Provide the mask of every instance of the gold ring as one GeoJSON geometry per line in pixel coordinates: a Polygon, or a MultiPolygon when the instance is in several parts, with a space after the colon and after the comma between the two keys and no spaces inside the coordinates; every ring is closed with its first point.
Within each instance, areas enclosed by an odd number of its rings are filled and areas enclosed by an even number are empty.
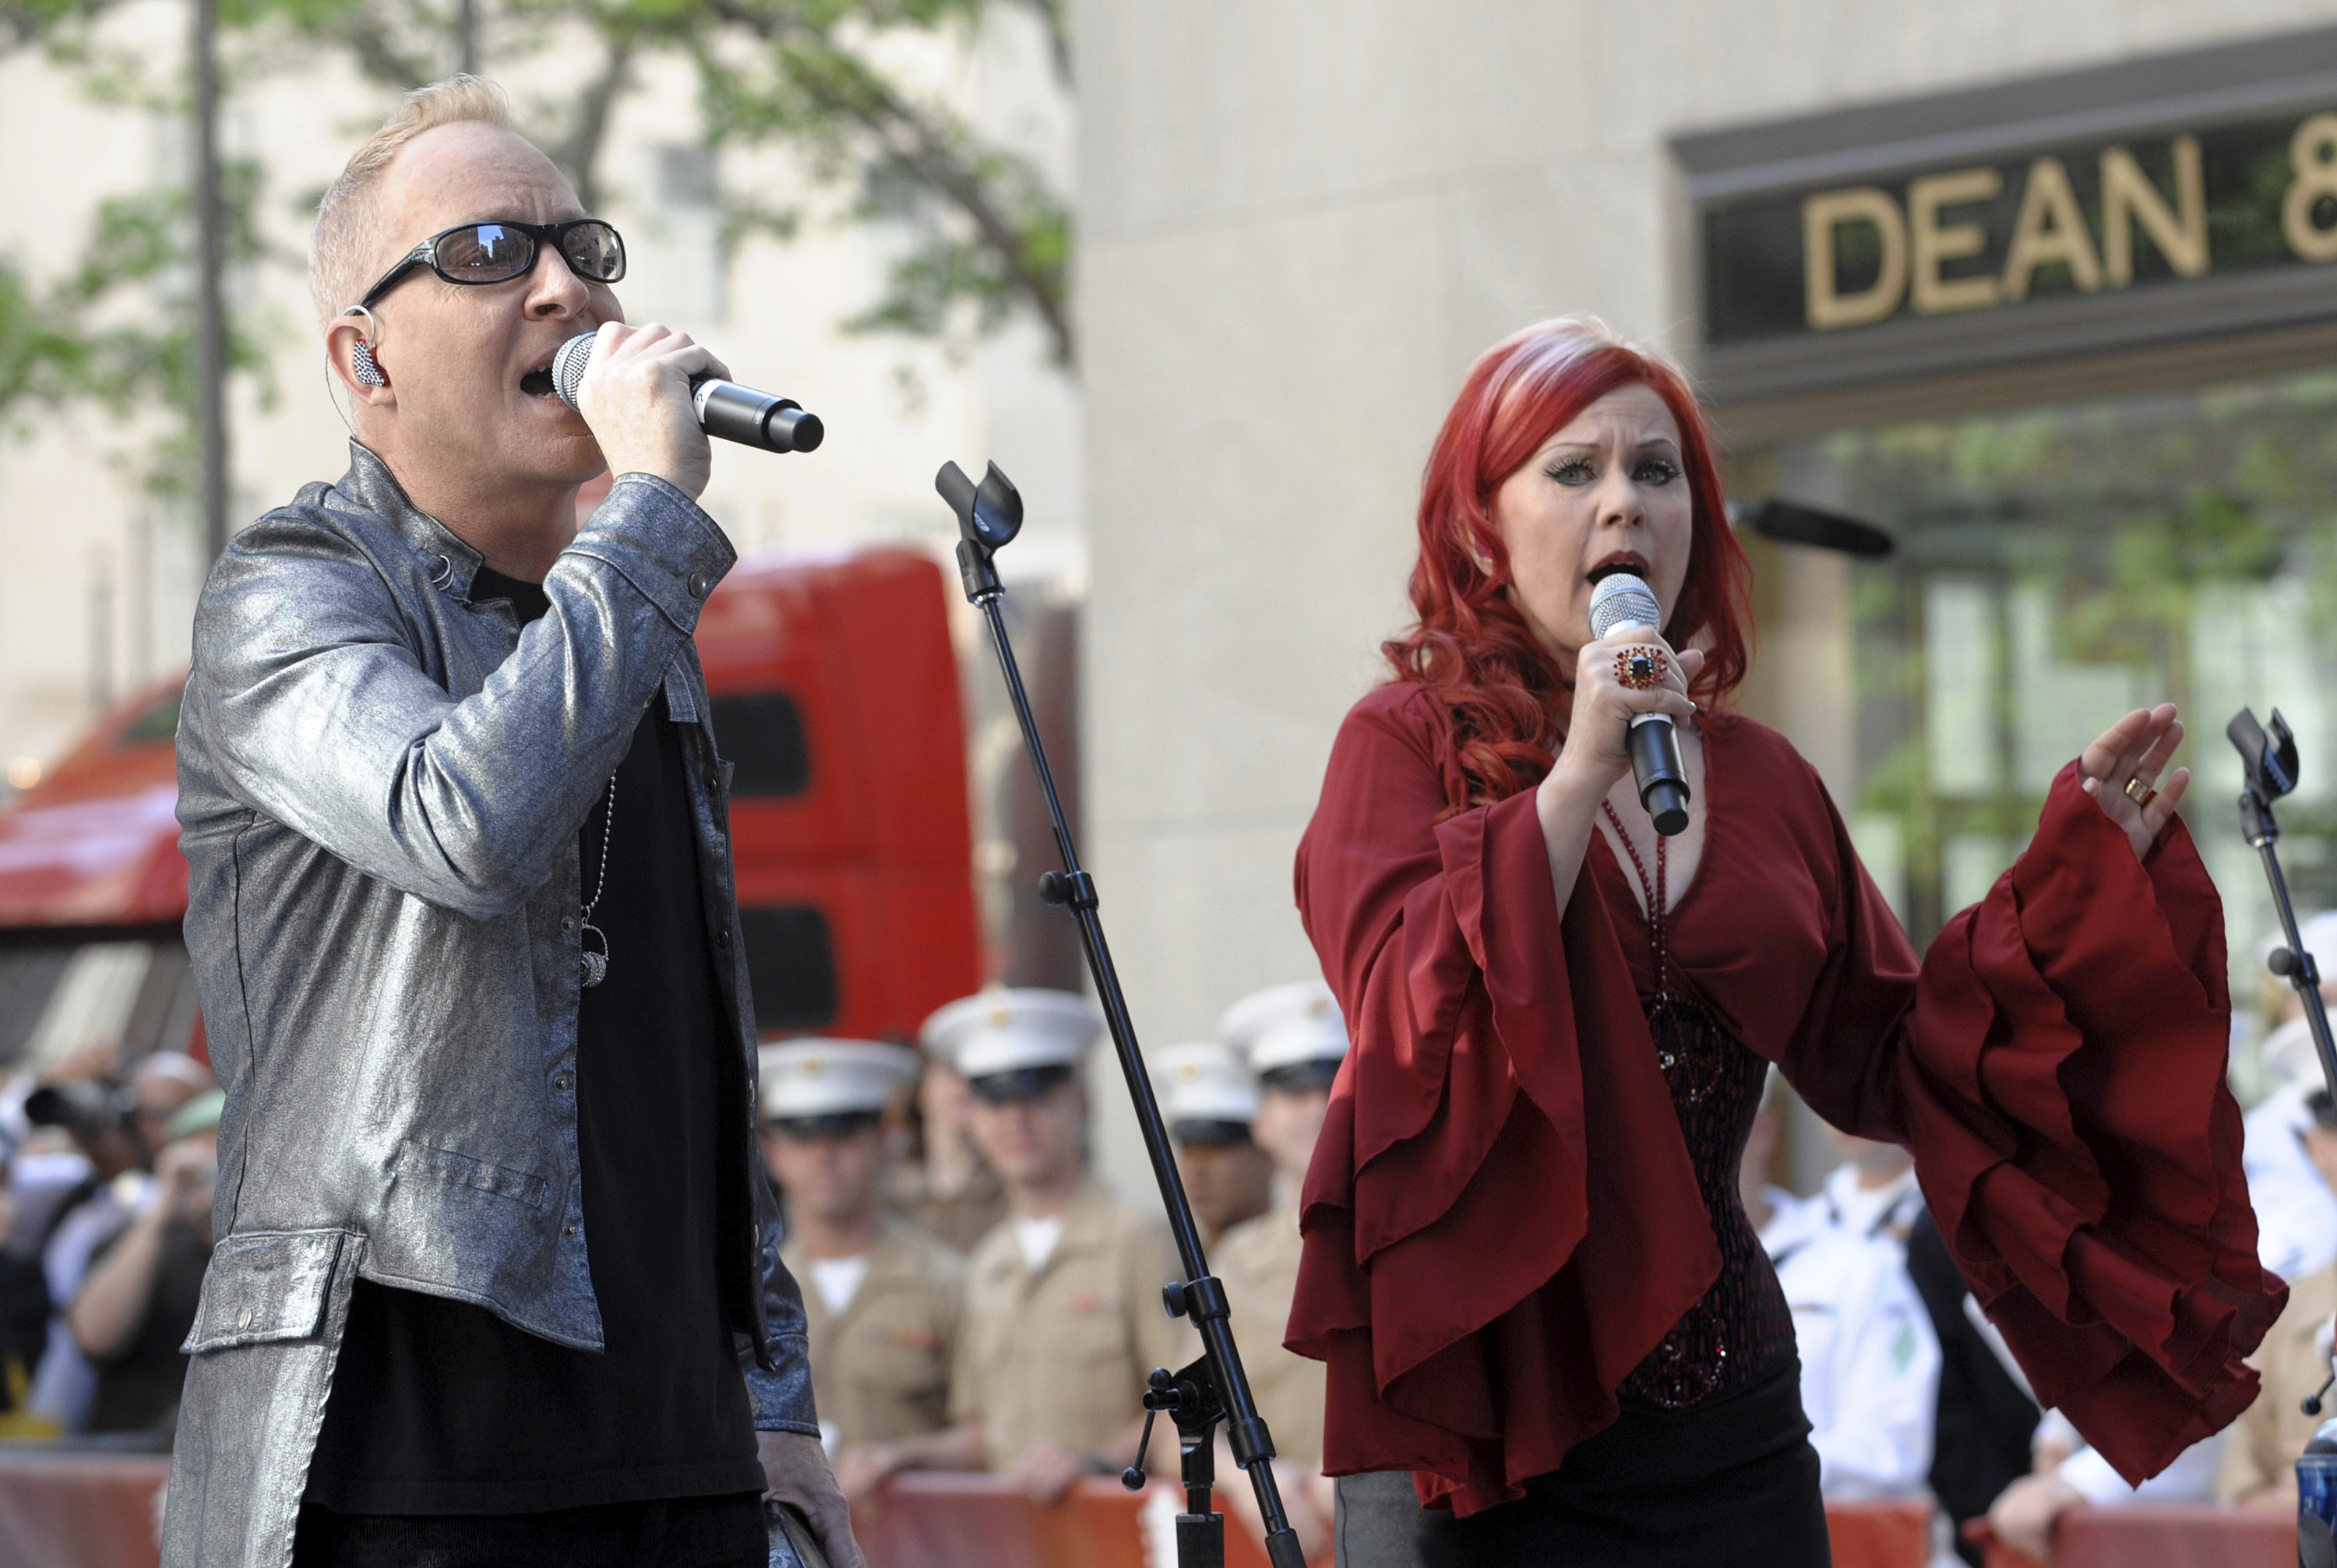
{"type": "Polygon", "coordinates": [[[2128,779],[2122,792],[2139,808],[2146,808],[2157,792],[2153,785],[2137,775],[2128,779]]]}

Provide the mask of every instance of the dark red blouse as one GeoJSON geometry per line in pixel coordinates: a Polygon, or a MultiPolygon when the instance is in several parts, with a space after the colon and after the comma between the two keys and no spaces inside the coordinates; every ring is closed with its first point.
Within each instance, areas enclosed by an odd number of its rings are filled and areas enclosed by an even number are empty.
{"type": "MultiPolygon", "coordinates": [[[[1716,1279],[1719,1257],[1641,1007],[1655,983],[1646,929],[1624,869],[1598,837],[1560,917],[1532,792],[1470,808],[1444,708],[1421,686],[1398,682],[1366,696],[1343,724],[1296,866],[1297,903],[1353,1037],[1303,1196],[1304,1259],[1286,1343],[1328,1364],[1326,1469],[1415,1471],[1423,1500],[1471,1513],[1509,1498],[1617,1415],[1616,1388],[1716,1279]]],[[[2185,830],[2172,824],[2145,864],[2065,769],[2030,846],[1981,904],[1951,920],[1921,964],[1857,859],[1824,785],[1780,735],[1749,720],[1707,721],[1706,845],[1668,923],[1673,980],[1839,1128],[1909,1145],[1941,1234],[2036,1387],[2130,1480],[2153,1474],[2247,1406],[2257,1381],[2242,1361],[2278,1314],[2286,1289],[2261,1268],[2240,1162],[2241,1115],[2224,1082],[2229,1014],[2220,902],[2185,830]]]]}

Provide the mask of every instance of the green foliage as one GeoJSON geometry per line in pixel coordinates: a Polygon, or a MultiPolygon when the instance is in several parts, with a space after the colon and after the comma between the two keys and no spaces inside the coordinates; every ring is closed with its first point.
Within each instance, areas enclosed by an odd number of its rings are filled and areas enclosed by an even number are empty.
{"type": "MultiPolygon", "coordinates": [[[[2039,777],[2019,759],[2063,736],[2060,707],[2081,706],[2089,735],[2096,704],[2171,698],[2193,715],[2203,694],[2225,697],[2237,671],[2263,656],[2232,645],[2234,604],[2262,604],[2265,584],[2293,583],[2310,639],[2326,651],[2337,646],[2337,376],[2316,374],[2206,388],[2144,392],[2105,402],[1836,433],[1814,445],[1843,506],[1893,525],[1902,548],[1893,562],[1860,569],[1852,603],[1861,744],[1859,809],[1897,818],[1910,879],[1911,925],[1924,936],[1943,918],[1942,854],[1953,838],[2019,844],[2033,825],[2039,777]],[[1948,692],[1924,620],[1928,591],[1941,580],[1985,586],[1997,608],[1996,647],[1970,667],[1996,669],[2000,691],[1948,692]],[[1933,704],[1958,695],[1995,716],[2005,761],[1997,785],[1979,794],[1942,787],[1931,728],[1933,704]],[[2012,635],[2013,604],[2045,604],[2044,645],[2012,635]]],[[[2176,761],[2199,762],[2198,744],[2218,751],[2220,712],[2200,726],[2176,761]]],[[[2318,681],[2317,670],[2281,671],[2282,681],[2318,681]]],[[[2296,804],[2297,827],[2311,828],[2313,809],[2296,804]]]]}
{"type": "Polygon", "coordinates": [[[0,415],[20,425],[23,408],[57,406],[69,397],[69,389],[82,381],[88,355],[88,344],[73,331],[59,329],[53,302],[38,295],[14,269],[0,262],[0,415]]]}
{"type": "MultiPolygon", "coordinates": [[[[877,63],[875,43],[901,31],[970,34],[988,12],[1012,2],[1035,12],[1046,28],[1058,73],[1069,81],[1063,13],[1055,0],[477,0],[465,39],[462,7],[437,0],[240,0],[230,14],[257,38],[345,54],[373,82],[403,92],[450,74],[464,59],[484,60],[490,71],[583,44],[592,64],[570,96],[522,107],[530,131],[567,173],[589,208],[606,195],[602,158],[611,113],[648,58],[684,58],[696,69],[705,138],[713,148],[782,148],[797,153],[815,178],[843,192],[853,220],[890,226],[901,242],[883,295],[847,326],[930,338],[949,335],[963,310],[984,333],[1025,312],[1041,324],[1057,361],[1069,368],[1076,353],[1069,311],[1070,213],[1065,201],[1030,160],[985,140],[955,112],[904,83],[877,63]]],[[[788,239],[800,231],[803,214],[744,193],[724,192],[724,238],[732,245],[751,233],[788,239]]]]}
{"type": "MultiPolygon", "coordinates": [[[[132,460],[135,479],[152,493],[175,495],[188,493],[195,466],[194,306],[189,286],[192,221],[189,191],[171,186],[110,199],[101,203],[79,260],[65,276],[38,288],[14,268],[0,262],[0,422],[8,434],[24,435],[31,415],[84,402],[121,413],[164,411],[162,432],[132,460]]],[[[251,219],[261,176],[258,165],[243,161],[222,168],[222,193],[230,216],[226,255],[230,265],[251,263],[261,248],[251,219]]],[[[253,321],[230,311],[228,361],[231,372],[265,377],[269,366],[253,321]]]]}
{"type": "MultiPolygon", "coordinates": [[[[843,198],[850,220],[885,226],[898,239],[883,294],[846,326],[930,338],[990,332],[1022,313],[1040,321],[1057,362],[1069,368],[1076,349],[1069,312],[1070,212],[1031,161],[987,141],[952,109],[897,80],[877,63],[875,44],[902,30],[970,35],[992,9],[1015,4],[1035,12],[1046,28],[1057,73],[1069,82],[1069,44],[1058,0],[221,0],[224,66],[231,81],[312,67],[318,55],[340,54],[378,86],[402,92],[445,77],[470,62],[489,73],[582,47],[592,64],[569,95],[519,106],[524,124],[568,173],[589,208],[606,194],[602,164],[611,117],[646,60],[661,54],[693,65],[709,146],[786,149],[843,198]]],[[[0,258],[0,430],[22,429],[29,416],[78,402],[171,410],[171,427],[142,459],[143,479],[159,491],[181,490],[193,467],[192,227],[183,187],[113,199],[102,206],[81,260],[64,279],[37,287],[0,258]]],[[[93,99],[184,113],[183,84],[154,76],[149,53],[107,48],[96,29],[120,0],[0,0],[0,54],[33,47],[76,71],[93,99]]],[[[265,171],[247,163],[226,171],[230,266],[263,260],[252,218],[265,171]]],[[[723,192],[725,249],[752,235],[793,238],[805,215],[744,192],[723,192]]],[[[254,322],[230,311],[230,368],[265,372],[254,322]]]]}
{"type": "Polygon", "coordinates": [[[853,39],[871,30],[909,24],[928,27],[977,20],[983,0],[900,0],[795,5],[776,0],[654,0],[676,13],[695,13],[686,37],[700,75],[701,103],[709,137],[716,145],[787,145],[805,152],[816,175],[856,187],[854,211],[862,220],[899,222],[909,241],[890,267],[886,293],[849,324],[860,328],[942,337],[959,306],[971,306],[981,331],[992,330],[1022,309],[1034,313],[1047,332],[1058,363],[1071,364],[1076,345],[1069,314],[1070,213],[1030,160],[989,144],[945,107],[921,101],[868,61],[853,39]]]}

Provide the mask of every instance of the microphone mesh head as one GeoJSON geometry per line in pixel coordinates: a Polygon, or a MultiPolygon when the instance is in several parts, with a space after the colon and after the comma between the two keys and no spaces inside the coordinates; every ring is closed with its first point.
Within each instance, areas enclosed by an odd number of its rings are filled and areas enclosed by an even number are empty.
{"type": "Polygon", "coordinates": [[[577,391],[586,369],[596,336],[596,332],[587,332],[571,338],[560,348],[552,365],[551,374],[554,388],[561,399],[573,409],[578,407],[577,391]]]}
{"type": "Polygon", "coordinates": [[[1659,604],[1641,577],[1629,572],[1617,571],[1595,583],[1589,612],[1589,623],[1595,637],[1604,639],[1616,628],[1631,622],[1659,629],[1662,619],[1659,604]]]}

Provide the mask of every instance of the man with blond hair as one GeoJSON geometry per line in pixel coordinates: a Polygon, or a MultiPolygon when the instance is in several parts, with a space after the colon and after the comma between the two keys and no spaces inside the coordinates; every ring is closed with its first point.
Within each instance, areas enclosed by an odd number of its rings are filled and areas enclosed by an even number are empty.
{"type": "Polygon", "coordinates": [[[325,195],[315,234],[311,278],[328,363],[353,406],[351,467],[240,534],[204,588],[178,744],[191,951],[224,1093],[214,1250],[194,1328],[162,1549],[171,1568],[762,1563],[765,1493],[804,1512],[836,1568],[858,1568],[846,1510],[818,1446],[797,1287],[778,1259],[780,1229],[754,1140],[754,1029],[739,939],[722,778],[691,634],[701,605],[735,556],[696,501],[710,465],[689,383],[723,367],[683,334],[621,324],[622,240],[510,124],[495,89],[462,76],[415,93],[325,195]],[[564,340],[598,328],[577,414],[552,395],[546,368],[564,340]],[[616,476],[607,499],[580,527],[574,496],[604,466],[616,476]]]}

